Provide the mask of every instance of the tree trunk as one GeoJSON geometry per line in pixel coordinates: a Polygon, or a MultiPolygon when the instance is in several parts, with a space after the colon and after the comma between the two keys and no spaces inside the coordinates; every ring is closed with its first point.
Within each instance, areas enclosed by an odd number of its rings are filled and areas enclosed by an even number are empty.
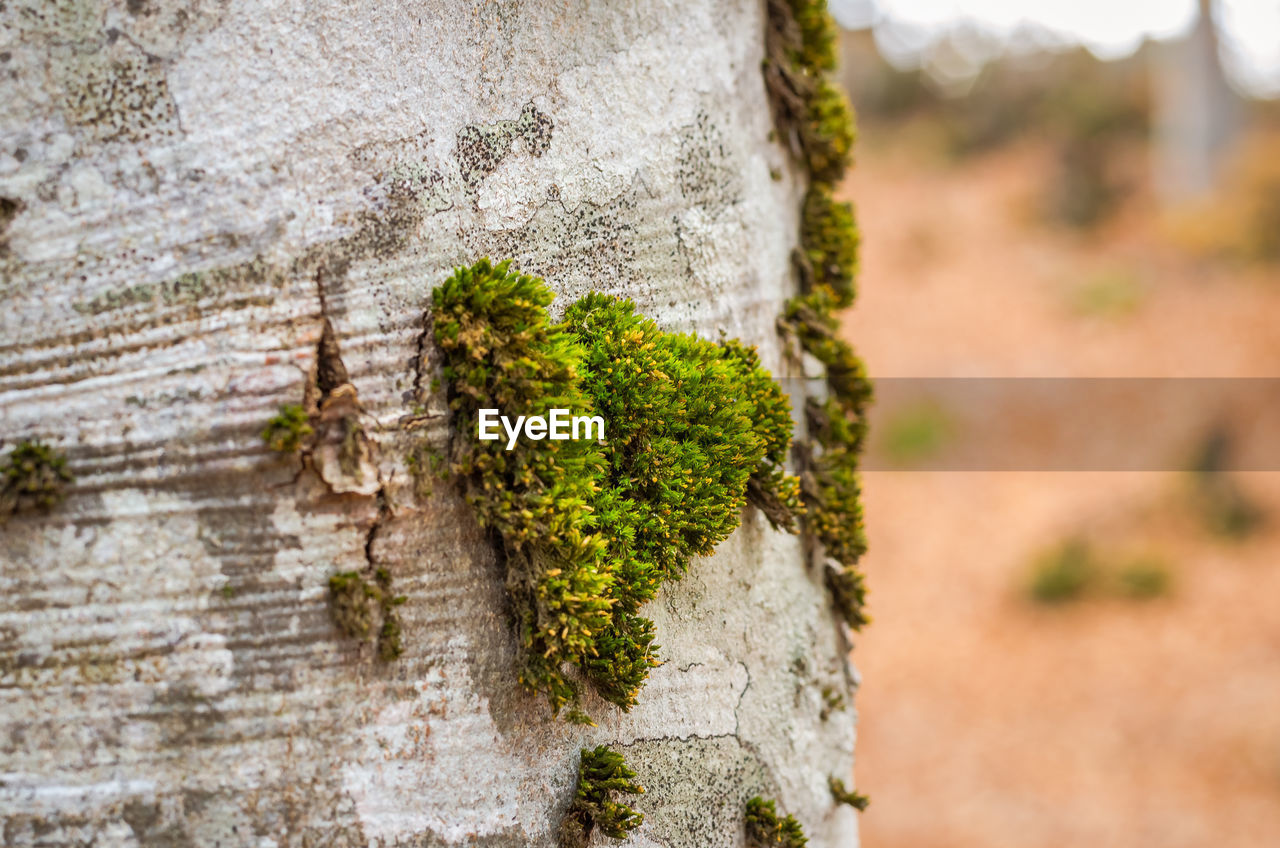
{"type": "Polygon", "coordinates": [[[1219,42],[1211,0],[1199,0],[1199,17],[1193,30],[1184,39],[1156,46],[1153,73],[1155,138],[1154,153],[1156,189],[1163,203],[1174,205],[1206,196],[1218,185],[1223,164],[1238,136],[1241,127],[1240,102],[1226,78],[1219,55],[1219,42]]]}
{"type": "Polygon", "coordinates": [[[515,682],[516,637],[494,548],[451,486],[418,486],[409,457],[424,435],[440,446],[450,437],[428,316],[431,290],[457,266],[488,255],[545,278],[563,304],[592,289],[628,297],[665,329],[729,335],[759,346],[765,367],[789,375],[774,321],[794,289],[790,261],[804,186],[785,149],[769,140],[772,123],[761,74],[763,15],[760,3],[366,3],[94,2],[26,0],[0,9],[0,262],[5,308],[0,314],[0,437],[6,449],[36,439],[63,450],[76,480],[53,510],[21,513],[0,527],[0,808],[6,845],[550,845],[573,792],[580,747],[609,742],[638,773],[646,821],[628,845],[740,846],[745,800],[760,793],[802,822],[813,847],[856,844],[853,810],[833,804],[827,777],[850,777],[854,727],[846,640],[799,539],[776,531],[750,507],[734,536],[646,607],[664,656],[629,714],[589,698],[597,728],[565,724],[515,682]],[[335,629],[328,605],[332,575],[385,567],[401,595],[404,654],[392,663],[335,629]],[[267,450],[261,430],[284,403],[320,411],[316,449],[304,459],[267,450]],[[322,413],[340,401],[363,435],[353,451],[322,413]]]}

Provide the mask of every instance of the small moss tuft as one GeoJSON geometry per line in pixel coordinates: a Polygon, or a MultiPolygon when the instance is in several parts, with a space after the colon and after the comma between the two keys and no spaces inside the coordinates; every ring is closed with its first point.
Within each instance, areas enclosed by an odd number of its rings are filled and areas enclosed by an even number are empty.
{"type": "Polygon", "coordinates": [[[837,803],[847,804],[860,812],[866,810],[870,803],[869,797],[856,791],[847,790],[842,779],[834,777],[829,777],[829,786],[833,797],[837,803]]]}
{"type": "Polygon", "coordinates": [[[597,827],[604,836],[623,840],[643,822],[643,815],[625,804],[613,800],[614,793],[643,794],[644,788],[634,782],[635,772],[627,766],[622,755],[604,746],[582,750],[575,796],[560,826],[560,848],[585,848],[597,827]]]}
{"type": "Polygon", "coordinates": [[[48,511],[60,503],[65,497],[65,487],[75,479],[66,468],[66,459],[63,453],[38,441],[23,441],[12,450],[0,470],[0,520],[9,515],[35,510],[48,511]]]}
{"type": "Polygon", "coordinates": [[[752,848],[801,848],[808,842],[799,823],[792,816],[778,817],[774,800],[766,801],[758,796],[747,801],[746,818],[746,829],[748,845],[752,848]]]}
{"type": "Polygon", "coordinates": [[[299,450],[305,438],[313,433],[307,414],[301,405],[293,404],[285,404],[280,407],[278,414],[270,419],[260,435],[269,448],[277,452],[288,453],[299,450]]]}
{"type": "Polygon", "coordinates": [[[367,639],[373,631],[375,608],[382,619],[377,632],[377,650],[380,660],[387,662],[397,659],[403,652],[401,624],[395,608],[406,602],[406,597],[393,595],[390,572],[384,568],[378,568],[373,582],[367,581],[359,572],[351,571],[333,575],[329,582],[329,603],[331,616],[336,627],[347,637],[362,640],[367,639]]]}
{"type": "Polygon", "coordinates": [[[706,555],[735,529],[746,497],[779,505],[779,521],[800,510],[799,482],[782,468],[790,445],[791,416],[787,396],[760,366],[755,350],[729,340],[718,344],[689,335],[664,332],[624,300],[593,293],[570,305],[561,324],[551,324],[545,310],[553,295],[540,280],[483,260],[460,270],[434,292],[434,321],[457,432],[450,468],[482,524],[499,538],[507,569],[507,585],[517,612],[522,654],[520,680],[529,690],[545,693],[555,712],[578,701],[578,688],[565,666],[578,667],[597,694],[627,710],[657,659],[653,623],[637,613],[665,581],[681,579],[693,557],[706,555]],[[518,441],[510,452],[502,442],[475,439],[479,408],[496,408],[509,415],[546,415],[552,407],[605,419],[605,441],[518,441]]]}

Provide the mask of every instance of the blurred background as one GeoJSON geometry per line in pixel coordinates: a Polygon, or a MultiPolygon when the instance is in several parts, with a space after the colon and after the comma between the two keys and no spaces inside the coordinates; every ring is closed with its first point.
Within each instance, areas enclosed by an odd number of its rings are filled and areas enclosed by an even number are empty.
{"type": "MultiPolygon", "coordinates": [[[[1168,457],[1145,470],[945,469],[976,426],[941,399],[908,399],[892,389],[898,378],[1256,378],[1280,376],[1280,75],[1280,1],[1128,0],[832,0],[831,9],[844,28],[841,75],[859,116],[858,160],[843,191],[857,206],[863,238],[858,305],[844,317],[843,329],[886,390],[874,411],[864,493],[871,550],[865,559],[874,624],[860,635],[854,657],[865,678],[859,694],[858,788],[872,797],[861,827],[866,848],[994,846],[1280,846],[1280,472],[1231,461],[1244,436],[1280,441],[1249,409],[1192,401],[1171,426],[1140,407],[1125,424],[1130,439],[1168,457]]],[[[1045,424],[1034,416],[1001,429],[1001,438],[1035,444],[1045,424]]]]}

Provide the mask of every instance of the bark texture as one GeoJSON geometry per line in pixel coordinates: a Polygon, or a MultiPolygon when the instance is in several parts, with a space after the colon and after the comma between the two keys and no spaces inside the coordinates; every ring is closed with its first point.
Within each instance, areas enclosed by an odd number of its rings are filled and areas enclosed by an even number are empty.
{"type": "Polygon", "coordinates": [[[854,722],[851,699],[847,644],[800,543],[748,508],[737,533],[649,606],[664,659],[629,714],[588,698],[596,729],[551,722],[544,701],[519,691],[500,565],[466,507],[448,486],[416,487],[407,456],[424,435],[441,445],[449,437],[427,318],[430,290],[456,266],[487,255],[544,277],[566,302],[592,289],[627,296],[666,329],[728,334],[759,345],[766,368],[789,375],[774,328],[782,301],[795,290],[789,263],[803,189],[773,129],[760,70],[763,24],[760,3],[424,2],[200,2],[21,0],[0,4],[0,442],[39,438],[65,451],[77,481],[56,511],[17,516],[0,528],[0,812],[8,845],[549,845],[572,793],[579,747],[611,742],[637,770],[646,822],[627,844],[674,848],[742,845],[745,799],[763,793],[801,821],[816,847],[856,844],[853,810],[834,805],[826,781],[851,772],[854,722]],[[326,600],[331,574],[385,566],[403,595],[404,656],[389,664],[333,627],[326,600]],[[265,449],[262,426],[286,402],[358,419],[364,436],[355,454],[341,450],[342,427],[323,427],[309,468],[265,449]]]}

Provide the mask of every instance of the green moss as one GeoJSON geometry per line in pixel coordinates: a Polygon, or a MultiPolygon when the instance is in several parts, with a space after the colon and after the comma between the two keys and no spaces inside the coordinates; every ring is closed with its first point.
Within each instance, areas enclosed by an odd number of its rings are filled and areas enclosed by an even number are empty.
{"type": "Polygon", "coordinates": [[[309,423],[307,414],[301,405],[293,404],[285,404],[280,407],[278,414],[270,419],[260,435],[270,449],[280,452],[293,452],[298,450],[306,437],[312,434],[313,430],[309,423]]]}
{"type": "Polygon", "coordinates": [[[823,703],[823,707],[820,713],[820,717],[824,722],[830,717],[831,713],[844,709],[846,705],[844,696],[833,687],[829,686],[824,686],[821,691],[823,703]]]}
{"type": "Polygon", "coordinates": [[[806,167],[811,183],[802,209],[799,259],[801,292],[787,304],[778,327],[825,366],[828,400],[808,403],[808,440],[799,446],[802,459],[802,496],[806,531],[822,543],[824,553],[837,564],[827,571],[834,601],[843,618],[855,629],[865,624],[865,584],[855,565],[866,547],[860,502],[859,457],[866,435],[865,410],[871,399],[871,387],[862,364],[849,345],[838,337],[835,311],[853,304],[859,240],[852,205],[835,200],[834,193],[848,166],[855,134],[853,115],[846,97],[828,78],[836,68],[835,46],[838,32],[823,0],[768,0],[767,9],[765,78],[781,138],[793,140],[793,151],[806,167]]]}
{"type": "Polygon", "coordinates": [[[836,46],[837,28],[827,9],[825,1],[815,2],[811,0],[790,0],[790,7],[799,31],[799,49],[792,54],[792,61],[812,73],[833,72],[836,68],[836,46]]]}
{"type": "Polygon", "coordinates": [[[837,336],[838,324],[832,313],[833,299],[829,292],[819,289],[788,301],[780,326],[825,366],[829,396],[824,403],[811,399],[806,405],[806,422],[811,442],[805,446],[806,468],[802,476],[802,494],[806,512],[805,529],[823,544],[824,553],[839,565],[827,573],[836,608],[851,627],[858,629],[869,621],[863,610],[866,593],[863,577],[855,566],[867,548],[861,503],[859,459],[866,437],[866,409],[874,395],[863,364],[848,344],[837,336]]]}
{"type": "Polygon", "coordinates": [[[765,78],[774,106],[775,120],[779,123],[782,137],[794,139],[812,179],[835,182],[841,177],[848,164],[855,133],[852,111],[843,92],[828,79],[836,64],[835,47],[838,31],[827,10],[825,0],[770,0],[766,44],[765,78]]]}
{"type": "Polygon", "coordinates": [[[10,515],[34,510],[49,511],[65,498],[65,487],[75,479],[66,468],[66,459],[63,453],[38,441],[23,441],[14,448],[0,467],[0,520],[10,515]]]}
{"type": "Polygon", "coordinates": [[[596,828],[606,836],[616,839],[624,839],[643,822],[643,815],[625,804],[613,800],[615,794],[643,794],[644,788],[634,782],[635,774],[626,764],[622,755],[602,745],[592,749],[582,749],[577,786],[573,800],[560,827],[560,848],[585,848],[596,828]]]}
{"type": "Polygon", "coordinates": [[[819,78],[808,101],[804,122],[801,126],[801,139],[810,175],[813,180],[835,182],[842,177],[849,163],[855,134],[852,110],[844,93],[824,78],[819,78]]]}
{"type": "Polygon", "coordinates": [[[866,795],[846,789],[843,780],[835,777],[829,777],[829,786],[833,797],[837,803],[847,804],[859,811],[865,811],[870,804],[870,800],[866,795]]]}
{"type": "Polygon", "coordinates": [[[361,640],[366,639],[373,633],[375,612],[382,619],[377,631],[377,652],[380,659],[388,662],[396,659],[403,653],[401,623],[395,608],[406,602],[405,596],[396,596],[392,589],[392,580],[388,569],[380,568],[375,571],[374,581],[368,581],[357,571],[345,572],[333,575],[329,582],[329,604],[331,617],[336,627],[347,637],[361,640]]]}
{"type": "Polygon", "coordinates": [[[413,481],[413,490],[416,497],[424,500],[433,494],[435,480],[447,476],[446,462],[443,456],[434,446],[423,443],[412,448],[406,456],[406,464],[413,481]]]}
{"type": "Polygon", "coordinates": [[[801,243],[812,270],[811,290],[820,289],[829,299],[832,307],[837,309],[849,307],[855,298],[854,278],[857,268],[857,255],[859,240],[852,205],[834,200],[832,185],[822,182],[814,182],[807,193],[802,215],[801,243]]]}
{"type": "Polygon", "coordinates": [[[783,472],[792,424],[786,395],[759,366],[755,351],[730,340],[720,345],[689,335],[667,333],[635,312],[631,302],[592,293],[568,307],[563,323],[551,324],[545,311],[553,296],[542,281],[484,261],[460,270],[434,293],[436,340],[444,355],[444,373],[458,433],[450,467],[482,524],[500,541],[507,569],[507,585],[517,612],[522,656],[520,679],[526,688],[546,694],[554,710],[577,701],[578,687],[566,667],[576,667],[600,696],[626,710],[657,660],[652,622],[637,613],[665,581],[682,578],[692,557],[709,554],[736,526],[750,486],[763,497],[799,510],[798,481],[783,472]],[[515,415],[546,415],[553,407],[605,418],[604,441],[518,441],[510,452],[503,442],[476,439],[479,408],[515,415]]]}
{"type": "Polygon", "coordinates": [[[766,801],[758,796],[747,801],[746,822],[747,844],[753,848],[800,848],[808,842],[799,823],[792,816],[778,817],[774,800],[766,801]]]}

